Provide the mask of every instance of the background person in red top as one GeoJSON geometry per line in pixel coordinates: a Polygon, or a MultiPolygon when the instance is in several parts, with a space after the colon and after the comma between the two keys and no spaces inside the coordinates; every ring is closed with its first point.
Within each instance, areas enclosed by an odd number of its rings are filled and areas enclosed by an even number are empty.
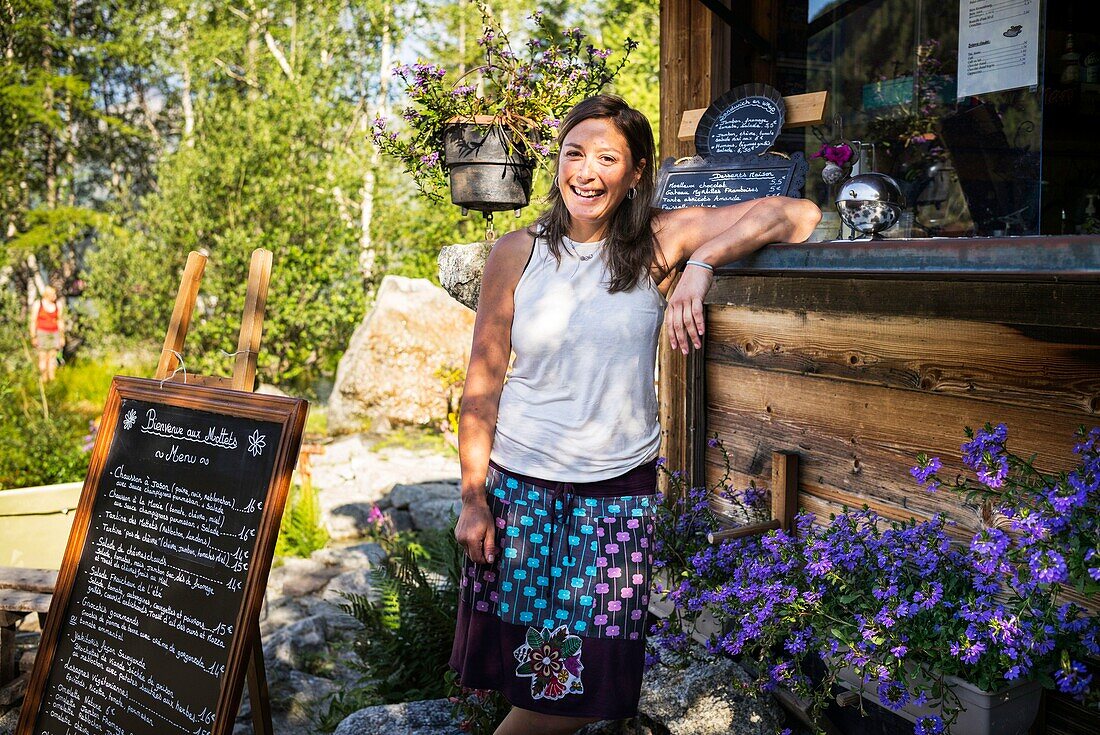
{"type": "Polygon", "coordinates": [[[29,326],[32,345],[36,348],[40,377],[43,382],[48,382],[55,377],[58,354],[65,344],[63,311],[61,305],[57,300],[57,292],[52,286],[48,286],[43,290],[41,298],[32,303],[29,318],[29,326]]]}

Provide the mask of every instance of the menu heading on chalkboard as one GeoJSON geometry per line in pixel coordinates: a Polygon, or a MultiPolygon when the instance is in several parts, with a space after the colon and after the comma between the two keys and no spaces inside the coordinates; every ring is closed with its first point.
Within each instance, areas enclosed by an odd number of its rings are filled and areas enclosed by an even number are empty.
{"type": "Polygon", "coordinates": [[[805,181],[808,165],[802,153],[796,152],[788,157],[780,154],[698,157],[678,162],[670,158],[659,169],[655,206],[662,209],[674,209],[692,206],[704,206],[715,207],[770,196],[800,196],[805,181]]]}
{"type": "Polygon", "coordinates": [[[299,446],[306,405],[299,400],[117,377],[110,395],[55,594],[18,733],[50,735],[186,733],[196,735],[225,732],[232,722],[244,672],[243,661],[253,642],[250,638],[270,563],[278,520],[299,446]]]}

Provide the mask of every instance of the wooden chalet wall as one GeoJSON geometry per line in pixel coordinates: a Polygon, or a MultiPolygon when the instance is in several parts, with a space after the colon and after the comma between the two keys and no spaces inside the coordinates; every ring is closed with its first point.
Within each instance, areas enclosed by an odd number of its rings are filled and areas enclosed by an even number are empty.
{"type": "MultiPolygon", "coordinates": [[[[950,492],[924,493],[908,474],[919,451],[942,457],[945,477],[967,472],[961,461],[962,427],[1004,422],[1009,428],[1009,448],[1024,457],[1036,454],[1036,464],[1047,471],[1071,468],[1075,428],[1100,424],[1100,245],[1084,246],[1096,256],[1093,279],[1069,283],[1036,274],[989,275],[981,281],[973,274],[932,275],[884,242],[880,258],[896,255],[894,269],[862,274],[796,268],[780,272],[726,270],[708,298],[704,379],[706,432],[717,431],[731,455],[737,487],[768,484],[772,451],[794,451],[800,455],[800,506],[822,517],[866,504],[884,517],[900,520],[946,511],[961,523],[960,534],[976,527],[978,519],[950,492]]],[[[947,241],[908,242],[910,248],[927,247],[927,259],[946,261],[959,254],[960,245],[947,241]]],[[[1027,249],[1040,252],[1053,244],[1038,239],[1027,245],[1006,245],[996,257],[1027,249]]],[[[718,450],[708,450],[706,476],[713,481],[721,470],[718,450]]],[[[813,263],[822,245],[772,247],[804,251],[806,263],[813,263]]],[[[853,249],[853,262],[866,246],[840,244],[853,249]]]]}
{"type": "MultiPolygon", "coordinates": [[[[908,475],[918,451],[940,456],[947,474],[964,471],[960,450],[964,427],[1003,421],[1009,428],[1009,448],[1050,472],[1071,467],[1075,428],[1100,425],[1100,237],[989,238],[772,245],[719,272],[707,305],[708,330],[703,353],[685,359],[662,346],[659,383],[665,456],[671,467],[688,469],[694,485],[719,479],[719,452],[706,448],[707,433],[716,431],[731,454],[734,486],[770,484],[772,451],[794,451],[800,456],[799,505],[821,517],[865,504],[889,519],[925,518],[942,510],[961,522],[960,535],[977,526],[978,517],[951,493],[927,494],[908,475]]],[[[779,84],[784,95],[801,92],[795,72],[753,46],[749,35],[774,45],[782,32],[769,0],[731,4],[745,25],[735,34],[698,0],[661,0],[661,157],[693,155],[693,146],[675,140],[683,111],[704,106],[733,86],[753,81],[779,84]]],[[[1097,732],[1100,718],[1062,695],[1048,692],[1032,735],[1074,735],[1097,732]]]]}
{"type": "MultiPolygon", "coordinates": [[[[787,451],[799,454],[799,507],[824,517],[864,505],[891,519],[925,518],[942,511],[957,520],[962,538],[979,525],[978,515],[951,492],[925,493],[908,475],[918,452],[925,451],[944,460],[943,476],[966,472],[961,460],[962,427],[1003,421],[1009,429],[1009,448],[1047,472],[1072,468],[1075,428],[1100,426],[1100,238],[1080,237],[772,245],[720,272],[706,304],[708,330],[698,378],[678,400],[695,407],[693,442],[682,451],[696,458],[695,476],[716,483],[722,476],[721,456],[700,438],[717,431],[730,455],[734,487],[770,485],[772,452],[787,451]]],[[[1100,716],[1063,695],[1048,691],[1031,735],[1079,735],[1100,731],[1100,716]]],[[[1098,601],[1069,593],[1068,597],[1096,611],[1098,601]]]]}

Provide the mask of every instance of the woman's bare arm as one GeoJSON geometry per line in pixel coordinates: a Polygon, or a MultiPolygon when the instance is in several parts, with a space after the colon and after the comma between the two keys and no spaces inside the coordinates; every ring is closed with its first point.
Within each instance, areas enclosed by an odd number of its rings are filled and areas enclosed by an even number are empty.
{"type": "Polygon", "coordinates": [[[499,401],[511,352],[511,329],[514,310],[514,291],[530,256],[534,239],[523,230],[504,235],[495,245],[485,266],[473,336],[470,361],[463,390],[459,423],[459,451],[461,470],[461,490],[463,506],[455,532],[456,538],[476,563],[491,562],[495,553],[495,530],[485,496],[485,483],[496,424],[499,401]]]}
{"type": "MultiPolygon", "coordinates": [[[[777,242],[801,242],[808,238],[822,216],[819,208],[808,200],[783,197],[768,197],[718,208],[695,207],[663,212],[655,218],[655,230],[663,256],[672,267],[689,259],[701,261],[715,267],[739,260],[767,244],[777,242]]],[[[690,344],[699,349],[704,331],[703,300],[713,281],[713,274],[704,267],[687,267],[668,301],[665,322],[671,347],[687,354],[690,344]]]]}

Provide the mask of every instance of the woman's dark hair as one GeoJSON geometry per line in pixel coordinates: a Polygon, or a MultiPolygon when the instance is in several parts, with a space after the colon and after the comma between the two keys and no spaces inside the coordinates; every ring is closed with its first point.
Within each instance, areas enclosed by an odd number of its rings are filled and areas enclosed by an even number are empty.
{"type": "MultiPolygon", "coordinates": [[[[561,122],[557,136],[559,146],[575,126],[587,119],[608,119],[627,141],[633,163],[645,161],[637,187],[637,195],[632,199],[624,199],[611,218],[603,251],[603,257],[610,272],[609,293],[631,290],[649,275],[653,263],[660,263],[662,270],[668,272],[668,267],[658,249],[651,225],[651,219],[656,210],[651,207],[656,184],[654,160],[656,155],[653,135],[649,121],[643,114],[629,106],[622,98],[612,95],[597,95],[581,101],[572,108],[561,122]]],[[[556,175],[546,200],[550,207],[535,221],[534,230],[544,238],[551,253],[560,264],[561,244],[571,225],[571,217],[558,188],[556,175]]]]}

